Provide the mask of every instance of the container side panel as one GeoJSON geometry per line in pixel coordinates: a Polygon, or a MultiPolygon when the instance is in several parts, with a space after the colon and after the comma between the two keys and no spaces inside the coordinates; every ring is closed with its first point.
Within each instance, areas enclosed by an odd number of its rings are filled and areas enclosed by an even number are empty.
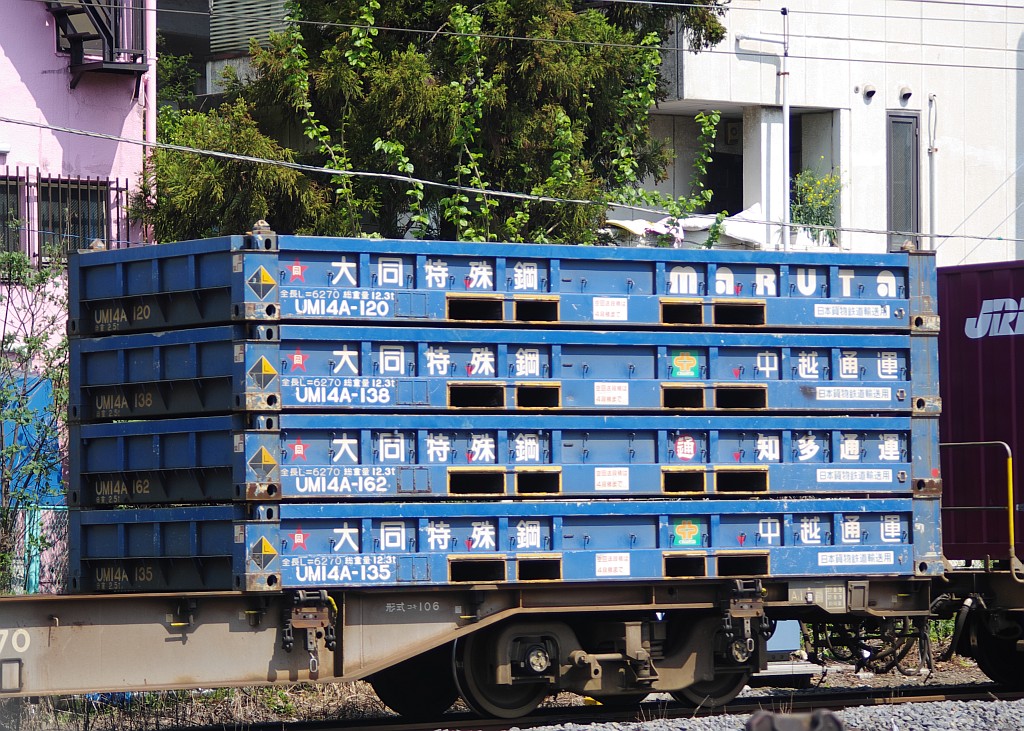
{"type": "MultiPolygon", "coordinates": [[[[940,437],[943,444],[999,440],[1009,445],[1015,457],[1014,482],[1019,488],[1024,478],[1020,457],[1024,454],[1024,388],[1019,377],[1024,360],[1024,265],[1017,262],[998,265],[977,265],[939,269],[938,282],[939,305],[942,324],[940,343],[942,416],[940,437]]],[[[964,560],[1006,557],[1009,547],[1006,451],[998,446],[945,446],[942,450],[944,540],[947,558],[964,560]]],[[[1015,531],[1018,538],[1017,555],[1021,556],[1024,521],[1017,514],[1015,531]]]]}

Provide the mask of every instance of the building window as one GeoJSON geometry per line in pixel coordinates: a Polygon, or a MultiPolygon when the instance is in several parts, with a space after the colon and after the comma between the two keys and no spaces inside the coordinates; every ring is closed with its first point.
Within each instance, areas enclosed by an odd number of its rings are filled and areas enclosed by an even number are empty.
{"type": "Polygon", "coordinates": [[[888,225],[890,246],[897,247],[908,240],[917,243],[917,233],[920,229],[918,196],[919,186],[919,150],[918,146],[919,122],[916,114],[892,112],[888,114],[887,146],[888,150],[887,174],[888,178],[888,225]]]}
{"type": "Polygon", "coordinates": [[[109,195],[110,183],[106,181],[88,181],[57,179],[43,179],[39,181],[38,194],[39,238],[41,252],[66,252],[88,247],[94,239],[110,240],[109,195]]]}
{"type": "Polygon", "coordinates": [[[20,203],[22,187],[20,178],[14,177],[0,177],[0,251],[7,252],[20,250],[21,231],[24,225],[20,203]]]}

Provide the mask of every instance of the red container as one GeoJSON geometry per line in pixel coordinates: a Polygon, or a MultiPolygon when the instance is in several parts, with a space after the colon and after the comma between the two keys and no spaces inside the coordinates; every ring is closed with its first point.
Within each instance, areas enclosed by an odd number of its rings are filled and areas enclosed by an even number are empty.
{"type": "MultiPolygon", "coordinates": [[[[1002,263],[940,268],[938,272],[938,301],[941,324],[939,355],[942,407],[939,436],[942,444],[987,441],[1007,442],[1014,457],[1015,504],[1024,503],[1024,314],[1024,261],[1002,263]]],[[[1006,559],[1009,554],[1007,451],[1001,446],[942,446],[941,450],[944,555],[949,559],[1006,559]]],[[[1024,556],[1024,520],[1014,505],[1016,556],[1024,556]]]]}

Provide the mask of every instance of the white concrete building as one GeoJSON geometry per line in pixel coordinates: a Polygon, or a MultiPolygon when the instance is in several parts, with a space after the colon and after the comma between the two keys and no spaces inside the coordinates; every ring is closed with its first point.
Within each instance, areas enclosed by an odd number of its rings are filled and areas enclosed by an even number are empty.
{"type": "MultiPolygon", "coordinates": [[[[657,187],[676,194],[688,191],[695,129],[692,117],[699,110],[719,109],[723,115],[710,184],[716,191],[715,207],[735,213],[760,203],[764,220],[782,223],[788,200],[783,165],[785,146],[782,106],[789,101],[791,175],[804,168],[840,171],[843,183],[839,215],[841,247],[862,251],[882,251],[909,238],[886,231],[916,232],[919,245],[937,248],[939,266],[1024,258],[1024,8],[1018,0],[731,0],[723,19],[729,35],[718,47],[695,55],[683,48],[680,34],[666,44],[677,49],[665,52],[663,72],[670,85],[670,98],[653,110],[655,131],[671,139],[679,154],[671,178],[657,187]],[[785,23],[788,17],[788,76],[781,75],[785,23]]],[[[766,226],[765,237],[781,242],[780,226],[766,226]]]]}

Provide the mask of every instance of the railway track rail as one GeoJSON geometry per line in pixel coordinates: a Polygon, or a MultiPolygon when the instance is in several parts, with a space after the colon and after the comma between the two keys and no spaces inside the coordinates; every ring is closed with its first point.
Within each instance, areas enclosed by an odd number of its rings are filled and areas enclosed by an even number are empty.
{"type": "MultiPolygon", "coordinates": [[[[540,708],[526,717],[514,720],[484,719],[469,713],[449,713],[434,721],[407,722],[395,717],[365,718],[345,720],[302,722],[283,724],[279,721],[246,725],[247,731],[348,731],[352,729],[369,729],[373,731],[433,731],[438,728],[453,731],[504,731],[514,728],[525,729],[560,725],[680,719],[727,715],[748,716],[763,710],[778,713],[807,713],[819,709],[837,711],[850,708],[869,706],[896,706],[905,704],[947,701],[1011,701],[1024,699],[1024,691],[1007,691],[992,683],[964,685],[938,685],[907,687],[854,688],[841,690],[806,690],[760,694],[741,697],[723,707],[714,709],[694,709],[669,700],[651,699],[627,710],[591,705],[548,707],[540,708]]],[[[190,727],[167,731],[210,731],[224,728],[220,726],[190,727]]]]}

